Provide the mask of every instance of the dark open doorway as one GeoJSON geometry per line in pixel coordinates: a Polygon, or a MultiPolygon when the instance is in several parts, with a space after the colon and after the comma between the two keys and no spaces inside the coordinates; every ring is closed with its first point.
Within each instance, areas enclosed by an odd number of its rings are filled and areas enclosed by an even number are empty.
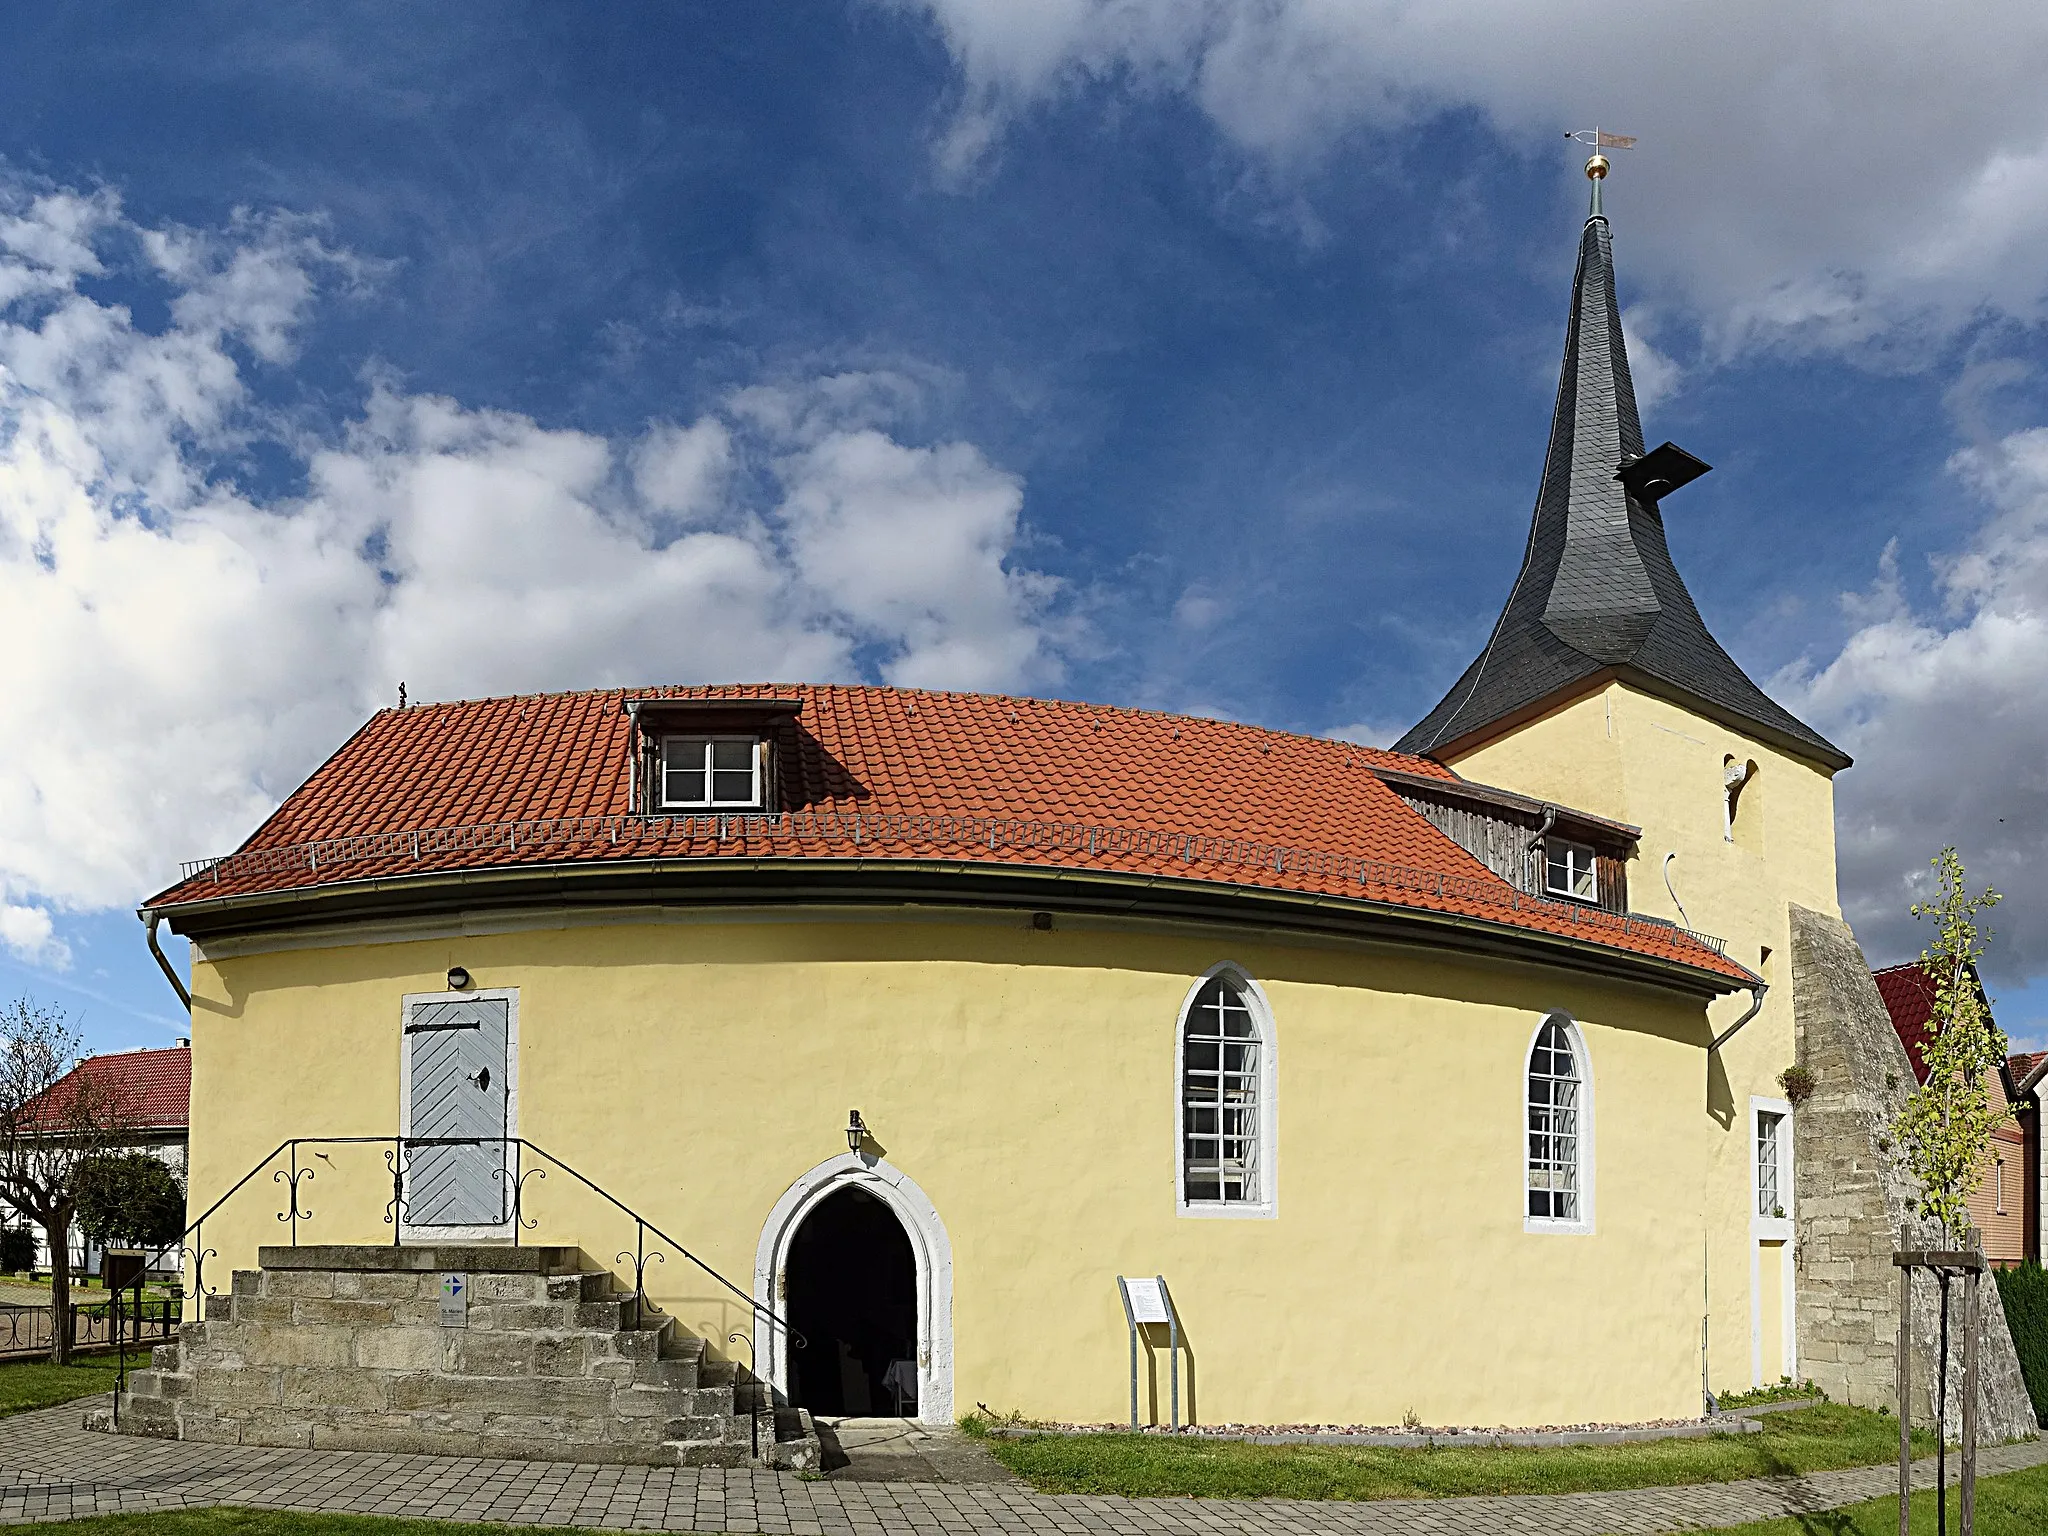
{"type": "Polygon", "coordinates": [[[914,1252],[900,1221],[885,1203],[858,1189],[845,1188],[827,1197],[805,1218],[790,1247],[785,1273],[788,1314],[792,1326],[808,1340],[808,1348],[789,1350],[791,1394],[794,1404],[826,1416],[917,1416],[917,1284],[914,1252]]]}

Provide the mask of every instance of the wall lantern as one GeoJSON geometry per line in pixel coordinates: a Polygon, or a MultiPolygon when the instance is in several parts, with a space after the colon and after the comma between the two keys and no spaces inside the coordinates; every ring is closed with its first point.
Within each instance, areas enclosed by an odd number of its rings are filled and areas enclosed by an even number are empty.
{"type": "Polygon", "coordinates": [[[850,1151],[858,1154],[868,1133],[858,1108],[849,1111],[849,1117],[846,1129],[846,1136],[850,1151]]]}
{"type": "Polygon", "coordinates": [[[456,966],[449,969],[446,976],[447,985],[450,990],[460,991],[469,988],[472,982],[471,974],[462,966],[456,966]]]}

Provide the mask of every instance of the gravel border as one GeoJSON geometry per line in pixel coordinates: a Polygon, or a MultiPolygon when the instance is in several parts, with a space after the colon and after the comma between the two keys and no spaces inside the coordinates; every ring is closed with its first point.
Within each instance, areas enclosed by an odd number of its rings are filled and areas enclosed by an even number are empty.
{"type": "MultiPolygon", "coordinates": [[[[1196,1431],[1140,1430],[1160,1438],[1188,1441],[1228,1441],[1266,1445],[1327,1445],[1389,1448],[1510,1447],[1541,1447],[1614,1444],[1761,1432],[1764,1426],[1749,1415],[1762,1411],[1777,1411],[1809,1404],[1784,1404],[1677,1424],[1622,1426],[1563,1430],[1447,1429],[1408,1431],[1288,1431],[1251,1428],[1239,1431],[1202,1428],[1196,1431]]],[[[992,1439],[1025,1439],[1042,1436],[1077,1436],[1132,1433],[1124,1426],[1002,1427],[987,1430],[992,1439]]]]}

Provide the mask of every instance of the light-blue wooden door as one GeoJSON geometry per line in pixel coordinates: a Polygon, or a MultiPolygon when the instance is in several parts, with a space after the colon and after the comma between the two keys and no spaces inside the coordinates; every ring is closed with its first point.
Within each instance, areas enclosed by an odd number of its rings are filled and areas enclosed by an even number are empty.
{"type": "Polygon", "coordinates": [[[505,999],[481,998],[415,1004],[406,1031],[410,1070],[410,1137],[406,1150],[405,1216],[412,1226],[493,1226],[508,1219],[507,1136],[509,1132],[508,1058],[509,1006],[505,999]],[[459,1145],[425,1144],[453,1138],[459,1145]]]}

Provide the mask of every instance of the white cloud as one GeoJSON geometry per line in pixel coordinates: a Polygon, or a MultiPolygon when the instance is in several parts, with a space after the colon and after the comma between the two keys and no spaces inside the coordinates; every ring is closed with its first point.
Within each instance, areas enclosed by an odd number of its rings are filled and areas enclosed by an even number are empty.
{"type": "Polygon", "coordinates": [[[1992,916],[1994,973],[2035,976],[2048,968],[2048,713],[2042,709],[2043,678],[2048,676],[2048,428],[2035,428],[1956,455],[1951,467],[1967,487],[1990,503],[1994,513],[1964,552],[1937,568],[1940,611],[1916,613],[1901,592],[1894,551],[1888,549],[1875,585],[1848,603],[1857,628],[1836,658],[1816,675],[1786,678],[1810,718],[1833,731],[1859,761],[1840,781],[1838,815],[1841,872],[1852,918],[1875,955],[1903,959],[1930,940],[1906,910],[1928,888],[1928,861],[1942,846],[1957,845],[1976,883],[1991,882],[2008,896],[1992,916]]]}
{"type": "Polygon", "coordinates": [[[709,418],[686,427],[664,422],[654,422],[631,456],[635,488],[651,510],[677,518],[687,525],[716,511],[733,458],[731,434],[721,422],[709,418]]]}
{"type": "Polygon", "coordinates": [[[1662,316],[1648,305],[1631,305],[1621,316],[1628,363],[1640,411],[1646,414],[1676,393],[1683,381],[1684,370],[1678,362],[1656,346],[1655,340],[1660,331],[1662,316]]]}
{"type": "Polygon", "coordinates": [[[0,945],[23,960],[61,970],[69,967],[71,957],[68,947],[56,938],[52,920],[48,912],[38,907],[19,905],[0,900],[0,945]]]}
{"type": "Polygon", "coordinates": [[[326,250],[303,222],[242,216],[222,232],[138,229],[111,197],[0,188],[0,648],[10,675],[0,694],[0,944],[51,964],[62,960],[50,914],[131,903],[173,873],[170,860],[231,846],[403,679],[416,699],[651,681],[854,678],[866,665],[894,681],[997,688],[1056,678],[1062,629],[1053,581],[1014,566],[1022,486],[966,443],[912,444],[890,434],[917,389],[903,378],[850,375],[738,392],[724,410],[615,441],[372,381],[358,416],[323,444],[281,436],[252,396],[244,359],[284,360],[323,287],[362,280],[364,264],[326,250]],[[80,289],[118,248],[140,252],[168,291],[170,322],[155,333],[80,289]],[[289,500],[255,500],[220,473],[225,457],[263,436],[304,464],[305,494],[289,500]]]}
{"type": "Polygon", "coordinates": [[[1405,732],[1410,722],[1388,722],[1360,721],[1348,724],[1331,726],[1321,733],[1325,738],[1378,748],[1388,748],[1405,732]]]}
{"type": "Polygon", "coordinates": [[[1601,124],[1642,138],[1617,168],[1608,202],[1625,234],[1631,275],[1667,279],[1697,305],[1718,345],[1854,344],[1883,332],[1962,323],[1984,305],[2029,318],[2048,311],[2048,271],[2035,257],[2048,230],[2048,94],[2039,89],[2039,63],[2048,47],[2048,9],[2034,0],[1985,0],[1960,24],[1954,10],[1893,0],[1731,0],[1714,6],[1659,0],[1624,10],[1593,0],[1533,6],[1509,0],[888,0],[930,18],[957,63],[961,87],[940,157],[957,171],[998,146],[1007,120],[1085,84],[1188,96],[1246,153],[1283,176],[1353,132],[1410,128],[1448,110],[1474,109],[1509,142],[1567,161],[1561,130],[1601,124]]]}

